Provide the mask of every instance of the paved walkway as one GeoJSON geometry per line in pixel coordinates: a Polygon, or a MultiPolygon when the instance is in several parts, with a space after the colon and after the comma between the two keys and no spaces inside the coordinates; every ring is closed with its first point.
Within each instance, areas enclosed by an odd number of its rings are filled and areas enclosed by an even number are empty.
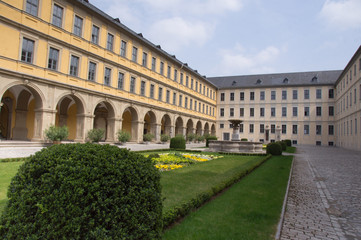
{"type": "Polygon", "coordinates": [[[361,239],[361,152],[332,147],[298,146],[294,166],[284,220],[280,239],[361,239]]]}

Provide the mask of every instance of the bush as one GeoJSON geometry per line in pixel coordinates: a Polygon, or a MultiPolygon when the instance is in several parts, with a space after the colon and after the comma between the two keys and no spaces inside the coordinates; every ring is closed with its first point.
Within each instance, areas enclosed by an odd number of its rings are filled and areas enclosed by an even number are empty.
{"type": "Polygon", "coordinates": [[[288,147],[292,146],[292,141],[290,139],[286,139],[282,141],[285,142],[287,146],[290,146],[288,147]]]}
{"type": "Polygon", "coordinates": [[[242,138],[241,141],[243,141],[247,142],[249,140],[246,138],[242,138]]]}
{"type": "Polygon", "coordinates": [[[191,142],[195,140],[196,136],[194,133],[189,133],[187,136],[187,141],[191,142]]]}
{"type": "Polygon", "coordinates": [[[146,133],[148,134],[144,134],[143,137],[143,141],[147,142],[151,141],[154,137],[154,135],[150,133],[146,133]]]}
{"type": "Polygon", "coordinates": [[[275,143],[271,143],[267,144],[266,151],[267,154],[278,155],[282,155],[282,146],[277,142],[273,142],[275,143]]]}
{"type": "Polygon", "coordinates": [[[196,138],[198,142],[203,142],[205,139],[205,137],[200,135],[197,135],[196,138]]]}
{"type": "Polygon", "coordinates": [[[124,143],[129,141],[131,137],[129,133],[125,131],[121,130],[120,129],[117,133],[118,139],[119,142],[124,143]]]}
{"type": "Polygon", "coordinates": [[[183,136],[177,136],[173,138],[171,138],[170,143],[170,148],[173,149],[186,149],[186,142],[183,136]]]}
{"type": "Polygon", "coordinates": [[[60,127],[52,125],[49,128],[44,131],[46,138],[52,141],[61,141],[67,138],[69,133],[68,130],[69,129],[65,126],[60,127]]]}
{"type": "Polygon", "coordinates": [[[279,141],[276,143],[279,143],[281,145],[282,149],[282,151],[285,151],[287,148],[287,146],[285,142],[283,141],[279,141]]]}
{"type": "Polygon", "coordinates": [[[208,136],[206,139],[206,147],[209,147],[209,141],[212,140],[217,140],[217,137],[215,136],[208,136]]]}
{"type": "Polygon", "coordinates": [[[92,129],[88,131],[88,138],[93,142],[99,142],[104,136],[105,130],[103,129],[92,129]]]}
{"type": "Polygon", "coordinates": [[[165,143],[165,142],[169,141],[170,137],[169,135],[163,134],[161,136],[161,142],[165,143]]]}
{"type": "Polygon", "coordinates": [[[162,207],[160,177],[160,173],[153,165],[152,161],[139,154],[110,145],[82,144],[68,144],[54,145],[37,153],[21,166],[17,175],[13,178],[8,191],[9,200],[0,219],[0,239],[160,239],[162,224],[162,207]]]}

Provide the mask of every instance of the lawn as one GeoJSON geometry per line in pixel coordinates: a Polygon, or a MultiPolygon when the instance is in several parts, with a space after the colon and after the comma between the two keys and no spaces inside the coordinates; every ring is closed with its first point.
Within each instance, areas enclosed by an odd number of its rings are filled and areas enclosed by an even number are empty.
{"type": "Polygon", "coordinates": [[[285,151],[287,153],[295,153],[296,151],[296,147],[288,146],[287,147],[285,151]]]}
{"type": "Polygon", "coordinates": [[[281,211],[291,166],[292,160],[292,156],[281,156],[277,157],[273,157],[218,197],[191,214],[180,223],[164,233],[163,240],[179,239],[256,239],[274,239],[275,234],[281,211]]]}

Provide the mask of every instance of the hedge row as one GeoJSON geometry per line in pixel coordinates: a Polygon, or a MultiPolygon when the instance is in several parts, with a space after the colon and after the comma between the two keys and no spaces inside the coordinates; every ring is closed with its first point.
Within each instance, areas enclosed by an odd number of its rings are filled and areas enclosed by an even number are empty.
{"type": "Polygon", "coordinates": [[[177,206],[169,210],[163,214],[163,228],[166,228],[179,219],[185,216],[193,210],[199,207],[209,200],[212,197],[219,193],[226,188],[229,187],[235,183],[261,165],[272,156],[268,155],[261,161],[255,164],[250,168],[246,170],[229,177],[227,180],[217,185],[206,191],[199,193],[196,197],[192,199],[188,202],[184,202],[177,206]]]}
{"type": "Polygon", "coordinates": [[[8,158],[0,159],[0,162],[16,162],[25,161],[29,159],[29,157],[23,157],[19,158],[8,158]]]}

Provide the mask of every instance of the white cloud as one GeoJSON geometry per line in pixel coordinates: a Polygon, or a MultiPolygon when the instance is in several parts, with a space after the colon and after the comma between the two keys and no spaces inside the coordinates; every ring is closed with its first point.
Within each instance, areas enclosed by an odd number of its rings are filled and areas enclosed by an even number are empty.
{"type": "Polygon", "coordinates": [[[326,20],[328,24],[332,27],[336,27],[341,29],[345,29],[356,28],[360,27],[361,21],[361,0],[326,0],[320,13],[320,16],[326,20]]]}
{"type": "Polygon", "coordinates": [[[256,74],[273,72],[272,64],[273,64],[280,54],[281,50],[273,46],[270,46],[257,52],[252,54],[247,53],[241,45],[237,44],[233,49],[223,50],[221,52],[221,62],[217,71],[225,75],[250,74],[258,73],[256,74]]]}
{"type": "Polygon", "coordinates": [[[202,46],[210,37],[213,33],[214,29],[212,25],[199,21],[188,21],[182,18],[178,17],[160,20],[152,24],[149,30],[150,39],[157,44],[161,43],[162,47],[167,51],[174,52],[178,50],[182,47],[188,46],[194,44],[198,46],[202,46]]]}

